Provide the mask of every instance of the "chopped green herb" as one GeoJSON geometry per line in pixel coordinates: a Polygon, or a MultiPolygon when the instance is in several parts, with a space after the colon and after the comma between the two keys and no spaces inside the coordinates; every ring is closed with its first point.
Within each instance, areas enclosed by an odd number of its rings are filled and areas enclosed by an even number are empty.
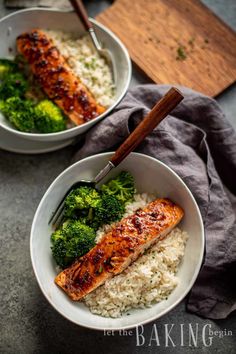
{"type": "Polygon", "coordinates": [[[191,38],[190,38],[189,42],[188,40],[189,45],[193,47],[194,46],[195,38],[193,37],[191,38]]]}
{"type": "Polygon", "coordinates": [[[95,84],[97,80],[97,78],[92,76],[91,79],[93,84],[95,84]]]}
{"type": "Polygon", "coordinates": [[[92,58],[91,61],[90,65],[93,70],[97,69],[96,68],[96,58],[92,58]]]}
{"type": "Polygon", "coordinates": [[[103,270],[103,266],[101,264],[98,271],[100,274],[103,270]]]}
{"type": "Polygon", "coordinates": [[[181,60],[181,61],[186,59],[187,57],[187,55],[183,46],[179,46],[177,50],[177,55],[176,60],[181,60]]]}

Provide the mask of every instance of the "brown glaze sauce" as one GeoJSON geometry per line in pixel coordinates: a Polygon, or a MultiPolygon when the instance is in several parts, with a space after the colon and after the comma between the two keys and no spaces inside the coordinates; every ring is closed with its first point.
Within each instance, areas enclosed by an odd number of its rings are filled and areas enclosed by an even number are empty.
{"type": "MultiPolygon", "coordinates": [[[[111,276],[118,274],[123,270],[132,259],[134,253],[144,250],[149,243],[154,240],[162,239],[161,232],[173,225],[177,211],[174,204],[167,200],[156,200],[148,205],[146,208],[137,210],[135,214],[127,217],[115,225],[113,229],[103,237],[101,241],[92,249],[88,253],[78,260],[70,267],[64,271],[65,279],[62,286],[73,299],[79,299],[94,289],[111,276]]],[[[179,207],[179,218],[181,214],[179,207]]]]}
{"type": "Polygon", "coordinates": [[[99,114],[97,104],[87,89],[83,85],[78,78],[75,77],[57,48],[53,45],[53,41],[48,38],[42,31],[36,30],[32,30],[31,32],[23,34],[17,37],[19,51],[25,56],[31,67],[36,79],[48,96],[58,104],[69,117],[72,112],[74,116],[86,122],[98,116],[99,114]]]}

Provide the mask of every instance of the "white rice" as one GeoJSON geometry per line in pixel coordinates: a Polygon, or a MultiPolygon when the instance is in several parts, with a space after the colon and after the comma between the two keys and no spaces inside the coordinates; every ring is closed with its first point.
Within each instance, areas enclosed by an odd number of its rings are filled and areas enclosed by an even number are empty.
{"type": "Polygon", "coordinates": [[[53,39],[55,46],[59,49],[60,53],[64,56],[68,64],[76,76],[80,78],[83,83],[87,86],[94,96],[98,103],[106,107],[111,106],[114,102],[115,89],[112,77],[111,69],[104,59],[98,54],[93,45],[89,36],[87,35],[77,39],[76,36],[71,33],[58,31],[47,30],[48,35],[53,39]]]}
{"type": "MultiPolygon", "coordinates": [[[[85,303],[89,308],[92,313],[107,317],[119,317],[132,308],[143,308],[148,307],[167,298],[177,285],[179,280],[176,274],[180,263],[183,257],[186,243],[188,237],[186,232],[182,231],[178,228],[174,228],[164,240],[160,241],[149,249],[124,271],[120,274],[114,277],[88,295],[84,299],[85,303]]],[[[142,208],[156,197],[144,193],[135,195],[134,202],[129,204],[126,208],[126,212],[125,216],[132,214],[139,208],[142,208]]],[[[112,225],[105,225],[97,231],[96,243],[101,240],[102,236],[111,229],[112,225]]]]}

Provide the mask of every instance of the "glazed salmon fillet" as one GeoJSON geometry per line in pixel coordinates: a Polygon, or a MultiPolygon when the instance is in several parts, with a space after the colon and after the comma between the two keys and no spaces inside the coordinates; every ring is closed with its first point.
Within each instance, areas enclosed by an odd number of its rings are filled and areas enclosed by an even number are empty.
{"type": "Polygon", "coordinates": [[[157,199],[149,204],[143,209],[138,209],[134,214],[123,219],[113,227],[111,231],[104,235],[101,241],[85,255],[74,262],[71,266],[60,273],[55,279],[56,284],[62,288],[70,297],[71,299],[76,301],[81,299],[86,295],[94,290],[110,278],[120,273],[130,265],[141,254],[152,245],[158,241],[163,239],[181,220],[184,214],[182,209],[168,199],[157,199]]]}
{"type": "Polygon", "coordinates": [[[40,30],[34,29],[17,37],[17,48],[19,53],[23,55],[29,64],[32,71],[35,77],[44,91],[63,111],[76,125],[82,124],[96,117],[105,111],[104,107],[98,104],[90,91],[72,71],[66,62],[66,61],[47,34],[40,30]]]}

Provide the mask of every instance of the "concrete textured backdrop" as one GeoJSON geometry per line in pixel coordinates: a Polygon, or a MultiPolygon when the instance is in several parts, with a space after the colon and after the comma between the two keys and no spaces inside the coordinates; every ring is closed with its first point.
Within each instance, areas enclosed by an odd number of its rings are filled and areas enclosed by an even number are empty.
{"type": "MultiPolygon", "coordinates": [[[[1,286],[0,290],[1,300],[1,306],[0,319],[1,323],[0,336],[0,353],[24,354],[37,353],[50,354],[89,353],[157,353],[193,353],[235,353],[236,343],[235,335],[236,329],[236,316],[232,315],[224,320],[215,321],[207,320],[186,312],[184,301],[168,314],[160,319],[145,326],[145,333],[146,343],[142,346],[136,346],[136,337],[135,332],[130,336],[116,334],[112,336],[106,336],[101,332],[97,332],[74,325],[58,314],[48,303],[41,292],[34,276],[30,260],[29,245],[30,228],[33,216],[41,197],[55,177],[69,165],[75,147],[68,147],[57,152],[34,156],[26,155],[18,155],[0,150],[0,236],[1,286]],[[213,331],[223,331],[227,335],[222,338],[214,335],[211,346],[206,346],[200,336],[196,348],[188,345],[188,327],[190,323],[195,328],[198,324],[201,335],[204,326],[209,325],[213,331]],[[176,346],[175,348],[169,341],[169,346],[165,347],[164,330],[166,324],[174,324],[171,336],[176,346]],[[153,324],[157,326],[160,337],[160,347],[153,341],[151,346],[148,345],[153,324]],[[185,333],[184,346],[180,347],[180,323],[186,327],[185,333]]],[[[236,30],[236,0],[204,0],[204,3],[208,6],[232,27],[236,30]]],[[[236,86],[234,85],[223,93],[217,99],[229,120],[236,128],[236,86]]],[[[90,0],[86,2],[89,13],[92,17],[108,5],[109,1],[100,1],[90,0]]],[[[136,70],[134,70],[132,85],[148,82],[148,79],[136,70]]],[[[4,8],[3,1],[0,1],[0,18],[11,11],[4,8]]],[[[210,344],[207,338],[207,345],[210,344]]]]}

